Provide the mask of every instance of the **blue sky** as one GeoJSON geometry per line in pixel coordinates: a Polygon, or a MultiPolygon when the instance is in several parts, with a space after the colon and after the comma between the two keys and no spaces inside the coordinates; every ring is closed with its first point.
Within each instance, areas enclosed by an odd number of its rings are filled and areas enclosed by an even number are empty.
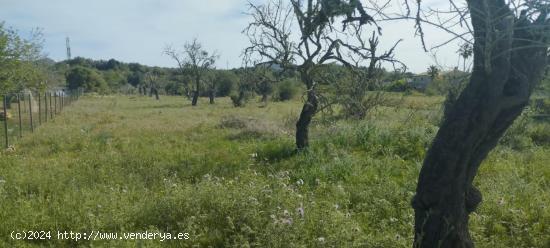
{"type": "MultiPolygon", "coordinates": [[[[45,36],[45,51],[51,59],[58,61],[66,58],[65,38],[70,37],[73,57],[78,56],[96,59],[115,59],[127,62],[136,62],[151,65],[174,67],[175,63],[162,53],[163,48],[168,44],[179,46],[196,37],[203,43],[205,48],[218,51],[221,56],[217,64],[217,68],[237,67],[241,65],[240,54],[247,44],[247,39],[241,32],[249,20],[247,16],[242,14],[246,9],[247,0],[46,0],[0,0],[0,21],[5,21],[6,25],[14,28],[24,35],[34,28],[38,27],[42,28],[45,36]]],[[[402,37],[404,41],[398,48],[396,52],[398,58],[405,62],[413,72],[424,72],[428,66],[435,63],[431,55],[422,51],[419,39],[414,36],[413,23],[393,23],[383,26],[384,34],[381,39],[382,47],[386,47],[402,37]]],[[[438,62],[442,65],[448,67],[456,66],[458,57],[455,52],[458,48],[458,44],[452,44],[438,51],[438,62]]],[[[429,44],[446,39],[442,33],[428,27],[426,29],[429,44]]],[[[432,0],[431,2],[439,2],[442,0],[432,0]]]]}

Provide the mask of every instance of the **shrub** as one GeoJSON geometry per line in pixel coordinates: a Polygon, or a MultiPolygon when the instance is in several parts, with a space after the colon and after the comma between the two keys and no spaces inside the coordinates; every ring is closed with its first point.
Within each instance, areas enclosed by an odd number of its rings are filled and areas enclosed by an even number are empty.
{"type": "Polygon", "coordinates": [[[288,79],[283,81],[279,84],[277,88],[276,95],[277,100],[282,101],[287,101],[292,99],[298,94],[299,90],[299,86],[297,86],[296,82],[288,79]]]}
{"type": "Polygon", "coordinates": [[[238,79],[238,78],[233,72],[229,71],[219,71],[221,72],[217,73],[216,78],[215,77],[217,87],[216,88],[216,95],[220,97],[224,97],[229,96],[234,87],[237,85],[238,79]]]}
{"type": "Polygon", "coordinates": [[[395,81],[388,86],[386,88],[387,91],[394,92],[402,92],[411,91],[412,89],[412,87],[403,79],[395,81]]]}
{"type": "Polygon", "coordinates": [[[249,100],[254,97],[254,93],[253,92],[241,91],[242,92],[237,92],[231,93],[230,98],[232,102],[235,107],[244,107],[249,100]]]}

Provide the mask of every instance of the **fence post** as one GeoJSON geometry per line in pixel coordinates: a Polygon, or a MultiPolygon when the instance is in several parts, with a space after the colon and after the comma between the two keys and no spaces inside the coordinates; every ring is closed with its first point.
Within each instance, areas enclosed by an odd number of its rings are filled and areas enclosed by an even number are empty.
{"type": "Polygon", "coordinates": [[[48,109],[47,98],[48,100],[47,96],[47,92],[45,92],[44,94],[44,98],[45,114],[45,122],[49,121],[48,120],[48,109]]]}
{"type": "Polygon", "coordinates": [[[54,113],[56,116],[58,112],[56,111],[58,110],[57,107],[57,92],[54,92],[54,113]]]}
{"type": "Polygon", "coordinates": [[[29,93],[29,102],[28,100],[29,106],[30,123],[31,130],[32,134],[34,131],[33,117],[32,110],[32,101],[31,103],[32,97],[32,93],[29,93]]]}
{"type": "Polygon", "coordinates": [[[41,112],[42,114],[41,99],[41,95],[39,90],[38,93],[38,111],[39,125],[43,124],[42,123],[42,117],[41,112]]]}
{"type": "Polygon", "coordinates": [[[53,113],[52,109],[53,111],[52,104],[52,94],[50,91],[49,96],[49,105],[50,115],[50,119],[53,120],[53,113]]]}
{"type": "Polygon", "coordinates": [[[17,96],[18,104],[18,111],[19,127],[19,138],[22,138],[22,124],[21,107],[21,96],[18,92],[17,96]]]}
{"type": "Polygon", "coordinates": [[[8,129],[7,118],[8,120],[7,107],[7,95],[4,95],[3,100],[3,105],[4,125],[5,143],[6,150],[9,146],[8,129]]]}

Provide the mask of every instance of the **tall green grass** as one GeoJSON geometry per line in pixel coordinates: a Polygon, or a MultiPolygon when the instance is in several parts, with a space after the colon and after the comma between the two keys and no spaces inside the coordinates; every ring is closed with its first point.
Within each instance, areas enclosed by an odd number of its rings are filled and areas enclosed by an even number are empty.
{"type": "MultiPolygon", "coordinates": [[[[398,106],[383,106],[363,121],[345,121],[317,122],[312,131],[312,148],[306,152],[294,153],[292,125],[288,121],[300,108],[300,102],[271,103],[264,109],[253,103],[244,108],[233,108],[229,99],[221,99],[215,106],[201,102],[193,109],[184,98],[164,97],[158,102],[149,98],[118,96],[114,97],[86,97],[68,109],[53,122],[41,126],[34,135],[25,137],[17,144],[15,152],[2,152],[0,162],[0,247],[269,247],[410,247],[413,237],[413,212],[410,206],[422,160],[437,129],[438,108],[432,105],[441,99],[416,96],[408,98],[398,106]],[[8,234],[14,230],[26,230],[128,232],[189,232],[190,241],[75,241],[53,239],[49,241],[13,241],[8,234]]],[[[471,230],[478,247],[548,247],[550,243],[550,147],[543,137],[549,133],[547,124],[527,122],[525,128],[532,131],[511,133],[483,164],[476,182],[485,197],[478,212],[471,216],[471,230]],[[531,140],[524,145],[514,144],[523,137],[531,140]]]]}

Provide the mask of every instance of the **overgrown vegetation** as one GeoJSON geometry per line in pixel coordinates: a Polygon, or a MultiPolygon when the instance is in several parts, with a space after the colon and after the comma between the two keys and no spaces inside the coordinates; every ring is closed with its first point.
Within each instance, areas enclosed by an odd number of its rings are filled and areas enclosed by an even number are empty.
{"type": "MultiPolygon", "coordinates": [[[[413,210],[409,207],[421,161],[438,127],[430,121],[431,116],[440,111],[441,97],[431,97],[390,95],[399,100],[391,107],[381,107],[364,121],[344,120],[326,123],[315,118],[312,127],[312,146],[308,152],[295,154],[291,127],[284,120],[300,107],[300,101],[274,102],[261,109],[254,103],[242,108],[233,108],[229,98],[219,99],[217,106],[208,106],[206,98],[195,109],[179,97],[163,97],[161,101],[136,96],[86,97],[68,109],[53,122],[45,124],[32,136],[25,137],[17,144],[15,152],[2,152],[0,163],[0,233],[9,233],[15,229],[132,232],[140,231],[189,232],[191,239],[187,241],[75,241],[60,240],[24,242],[11,240],[6,234],[0,237],[0,247],[89,247],[149,247],[236,246],[278,247],[297,246],[321,247],[325,246],[410,247],[413,237],[413,210]]],[[[550,145],[546,142],[534,142],[537,132],[548,134],[550,124],[527,118],[516,123],[518,132],[511,131],[485,162],[475,183],[484,193],[484,201],[477,214],[471,215],[471,230],[478,247],[545,247],[549,245],[550,203],[548,181],[550,174],[546,161],[550,160],[550,145]],[[534,140],[524,144],[522,139],[534,140]],[[522,132],[524,124],[529,132],[522,132]]]]}
{"type": "MultiPolygon", "coordinates": [[[[55,120],[63,125],[42,127],[33,138],[23,138],[17,147],[8,147],[0,161],[0,217],[10,229],[63,230],[118,232],[133,231],[189,232],[192,240],[182,246],[224,247],[229,246],[319,246],[428,247],[473,247],[476,240],[484,247],[494,245],[537,247],[550,246],[549,223],[547,188],[550,135],[547,70],[549,45],[550,1],[527,1],[521,4],[498,0],[468,1],[461,7],[450,1],[450,10],[423,8],[418,0],[415,10],[404,0],[405,12],[387,13],[389,2],[382,6],[373,1],[309,0],[270,0],[264,3],[248,2],[249,23],[243,31],[250,43],[243,53],[243,68],[216,71],[217,52],[204,49],[196,38],[180,51],[167,46],[164,52],[177,63],[177,68],[162,68],[123,63],[115,60],[97,61],[80,58],[54,63],[42,55],[40,31],[25,39],[0,23],[0,93],[23,90],[42,94],[46,88],[62,85],[92,93],[68,115],[55,120]],[[424,50],[428,52],[423,24],[430,24],[454,36],[433,49],[459,41],[459,67],[447,72],[433,64],[424,74],[413,75],[392,55],[400,40],[383,53],[378,52],[378,37],[382,35],[381,22],[413,19],[424,50]],[[160,101],[161,94],[187,96],[193,109],[180,97],[160,101]],[[196,106],[205,95],[212,106],[196,106]],[[393,73],[381,68],[383,62],[394,66],[393,73]],[[482,201],[495,204],[478,209],[482,201]],[[300,115],[293,111],[302,103],[300,115]],[[63,74],[67,84],[57,79],[63,74]]],[[[114,242],[57,240],[26,242],[0,238],[0,246],[112,246],[114,242]]],[[[118,246],[179,246],[183,243],[116,241],[118,246]]],[[[5,109],[0,116],[8,123],[12,95],[3,96],[5,109]]]]}

